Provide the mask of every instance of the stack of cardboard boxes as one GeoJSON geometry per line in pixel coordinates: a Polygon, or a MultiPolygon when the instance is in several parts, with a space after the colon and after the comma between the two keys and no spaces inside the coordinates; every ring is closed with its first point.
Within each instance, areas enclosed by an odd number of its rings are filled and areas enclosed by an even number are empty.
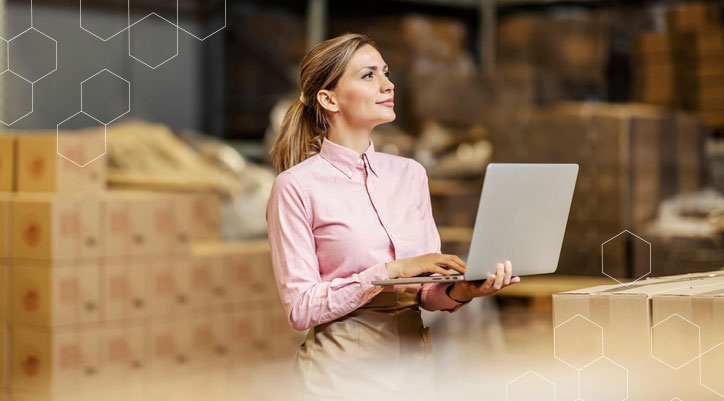
{"type": "Polygon", "coordinates": [[[668,31],[646,32],[637,37],[633,52],[635,89],[634,93],[637,100],[664,106],[679,107],[694,111],[713,129],[724,129],[724,29],[721,6],[714,2],[700,2],[694,3],[677,4],[667,10],[668,31]]]}
{"type": "Polygon", "coordinates": [[[17,132],[0,135],[0,272],[3,298],[0,302],[0,314],[7,322],[0,331],[0,362],[0,386],[7,387],[15,399],[52,399],[86,393],[115,386],[134,387],[155,379],[195,371],[202,367],[223,366],[252,358],[292,353],[301,337],[289,325],[279,303],[273,279],[268,242],[224,243],[220,241],[220,198],[214,193],[173,193],[105,190],[105,161],[102,157],[82,167],[76,160],[92,160],[96,155],[83,154],[104,140],[102,132],[59,133],[56,146],[56,132],[26,133],[17,132]]]}
{"type": "MultiPolygon", "coordinates": [[[[520,112],[512,124],[501,121],[490,131],[494,150],[493,161],[553,163],[570,162],[579,164],[580,168],[561,256],[559,271],[571,274],[601,274],[601,244],[624,230],[638,232],[655,216],[660,200],[679,192],[695,189],[700,186],[704,130],[697,119],[682,113],[671,113],[646,105],[616,105],[596,103],[568,103],[548,107],[528,109],[520,112]]],[[[631,272],[632,254],[622,242],[622,246],[608,248],[616,254],[608,256],[610,274],[623,278],[631,272]]]]}

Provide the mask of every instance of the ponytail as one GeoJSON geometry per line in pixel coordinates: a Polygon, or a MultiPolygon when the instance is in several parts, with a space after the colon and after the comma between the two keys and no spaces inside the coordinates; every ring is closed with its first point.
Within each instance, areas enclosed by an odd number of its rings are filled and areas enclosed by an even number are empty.
{"type": "Polygon", "coordinates": [[[274,143],[270,151],[273,155],[273,163],[278,173],[280,173],[297,164],[320,151],[323,138],[325,134],[316,123],[316,119],[301,100],[297,100],[288,110],[285,115],[281,125],[279,134],[274,143]]]}

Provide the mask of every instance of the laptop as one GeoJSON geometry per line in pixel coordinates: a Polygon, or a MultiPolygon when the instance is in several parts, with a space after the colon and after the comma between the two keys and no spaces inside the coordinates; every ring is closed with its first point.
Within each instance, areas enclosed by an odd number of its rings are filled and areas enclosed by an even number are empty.
{"type": "Polygon", "coordinates": [[[456,272],[449,276],[431,275],[373,281],[373,285],[394,285],[439,282],[484,280],[490,273],[494,274],[498,264],[509,260],[513,263],[513,276],[553,273],[557,267],[579,168],[578,164],[509,164],[491,163],[487,167],[470,247],[466,261],[466,271],[464,275],[456,272]]]}

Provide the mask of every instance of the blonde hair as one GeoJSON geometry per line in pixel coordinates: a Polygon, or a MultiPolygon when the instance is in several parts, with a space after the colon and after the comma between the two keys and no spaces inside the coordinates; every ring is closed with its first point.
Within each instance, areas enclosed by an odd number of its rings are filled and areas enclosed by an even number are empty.
{"type": "Polygon", "coordinates": [[[324,110],[317,102],[317,94],[321,89],[330,90],[335,88],[349,61],[356,50],[367,44],[375,46],[374,42],[363,34],[349,33],[321,42],[309,51],[302,60],[300,68],[300,80],[301,92],[300,97],[288,110],[284,116],[279,134],[272,146],[270,152],[274,166],[280,173],[320,151],[323,139],[329,127],[329,122],[324,110]]]}

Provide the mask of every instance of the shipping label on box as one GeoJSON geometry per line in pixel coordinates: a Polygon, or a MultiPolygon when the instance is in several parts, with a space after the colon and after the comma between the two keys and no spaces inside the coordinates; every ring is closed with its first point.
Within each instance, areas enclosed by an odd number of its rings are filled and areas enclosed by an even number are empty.
{"type": "Polygon", "coordinates": [[[124,263],[120,261],[108,262],[102,267],[101,290],[104,308],[103,321],[109,321],[130,320],[141,319],[147,316],[149,291],[147,280],[151,277],[148,273],[148,261],[134,259],[124,263]]]}
{"type": "Polygon", "coordinates": [[[53,392],[60,391],[82,391],[97,388],[100,384],[101,365],[100,360],[100,329],[96,326],[91,326],[57,329],[45,329],[21,326],[13,326],[11,332],[12,349],[11,366],[11,391],[53,392]]]}
{"type": "Polygon", "coordinates": [[[12,255],[14,259],[35,260],[78,260],[99,259],[102,254],[102,246],[100,234],[100,200],[95,196],[60,196],[45,194],[17,194],[13,199],[10,208],[11,213],[12,255]]]}
{"type": "Polygon", "coordinates": [[[143,324],[133,323],[107,325],[102,330],[100,351],[103,370],[103,381],[105,385],[122,384],[136,384],[142,381],[147,367],[145,340],[145,329],[143,324]]]}
{"type": "Polygon", "coordinates": [[[0,133],[0,192],[12,192],[14,188],[15,148],[15,139],[14,135],[11,135],[0,133]]]}
{"type": "Polygon", "coordinates": [[[23,324],[50,327],[100,322],[99,286],[99,268],[97,264],[86,264],[82,265],[57,263],[33,264],[16,262],[12,267],[12,272],[10,276],[10,320],[15,324],[23,324]]]}

